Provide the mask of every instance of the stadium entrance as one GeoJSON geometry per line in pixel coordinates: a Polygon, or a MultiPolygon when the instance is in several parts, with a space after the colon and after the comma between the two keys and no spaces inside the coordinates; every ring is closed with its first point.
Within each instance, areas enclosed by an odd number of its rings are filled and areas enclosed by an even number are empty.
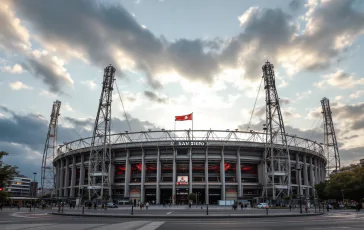
{"type": "Polygon", "coordinates": [[[209,189],[209,204],[218,204],[218,201],[221,200],[221,189],[209,189]]]}
{"type": "Polygon", "coordinates": [[[161,204],[172,204],[172,189],[160,189],[160,200],[161,204]]]}
{"type": "Polygon", "coordinates": [[[188,197],[189,193],[189,189],[187,188],[177,188],[176,191],[176,204],[183,205],[181,204],[185,204],[185,205],[189,203],[188,197]]]}
{"type": "Polygon", "coordinates": [[[193,189],[193,193],[197,194],[196,195],[196,203],[199,204],[204,204],[206,203],[205,194],[205,189],[193,189]]]}

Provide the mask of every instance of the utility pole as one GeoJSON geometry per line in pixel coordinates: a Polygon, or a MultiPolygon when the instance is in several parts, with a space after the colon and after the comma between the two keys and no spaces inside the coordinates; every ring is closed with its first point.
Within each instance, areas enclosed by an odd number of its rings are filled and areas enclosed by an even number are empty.
{"type": "Polygon", "coordinates": [[[326,179],[330,178],[331,173],[336,173],[339,171],[340,167],[340,159],[338,147],[336,137],[333,120],[332,119],[332,114],[329,101],[330,100],[325,97],[321,100],[323,118],[324,124],[324,148],[327,161],[326,168],[326,179]]]}
{"type": "Polygon", "coordinates": [[[42,161],[41,172],[41,182],[42,196],[46,196],[47,189],[51,194],[51,198],[53,198],[53,194],[55,191],[55,178],[54,167],[53,162],[56,154],[57,142],[57,138],[58,118],[60,114],[59,112],[61,106],[61,102],[57,100],[53,103],[49,126],[44,149],[42,161]]]}
{"type": "Polygon", "coordinates": [[[115,77],[114,79],[116,69],[111,65],[104,69],[104,74],[101,94],[96,118],[93,133],[90,150],[88,181],[89,199],[95,198],[103,200],[105,190],[108,194],[108,198],[111,199],[110,163],[111,165],[111,114],[112,94],[115,77]]]}
{"type": "Polygon", "coordinates": [[[282,195],[290,196],[291,184],[291,179],[290,158],[283,119],[280,106],[279,99],[275,83],[274,65],[267,61],[262,67],[263,72],[264,84],[266,95],[266,123],[263,128],[266,134],[265,147],[263,162],[265,171],[264,186],[261,198],[268,197],[275,201],[278,197],[282,198],[282,195]]]}
{"type": "Polygon", "coordinates": [[[300,213],[302,213],[302,202],[301,187],[301,174],[302,166],[299,168],[292,169],[292,171],[296,171],[296,173],[298,172],[299,174],[299,178],[298,176],[299,180],[298,188],[299,192],[299,199],[300,213]]]}

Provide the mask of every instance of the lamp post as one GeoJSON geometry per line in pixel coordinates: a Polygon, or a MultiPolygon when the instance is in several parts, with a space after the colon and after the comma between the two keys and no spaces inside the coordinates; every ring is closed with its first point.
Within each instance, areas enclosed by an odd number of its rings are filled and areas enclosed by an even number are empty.
{"type": "Polygon", "coordinates": [[[34,206],[34,211],[35,209],[35,199],[34,201],[35,197],[35,191],[36,193],[35,184],[35,178],[37,174],[35,171],[33,174],[34,175],[33,180],[33,186],[32,191],[33,189],[33,195],[32,193],[33,197],[33,202],[32,202],[34,206]]]}
{"type": "Polygon", "coordinates": [[[301,190],[301,174],[302,166],[299,168],[292,169],[292,171],[295,171],[299,173],[299,185],[298,183],[299,187],[298,186],[299,193],[299,199],[300,213],[302,213],[302,205],[301,190]]]}

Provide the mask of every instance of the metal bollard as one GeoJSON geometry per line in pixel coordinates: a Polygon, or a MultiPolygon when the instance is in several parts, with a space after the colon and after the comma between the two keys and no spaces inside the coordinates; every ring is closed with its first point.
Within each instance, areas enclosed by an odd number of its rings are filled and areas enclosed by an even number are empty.
{"type": "Polygon", "coordinates": [[[266,215],[268,215],[268,209],[270,208],[266,208],[266,215]]]}
{"type": "Polygon", "coordinates": [[[133,208],[134,206],[132,204],[132,208],[131,215],[133,215],[133,208]]]}
{"type": "Polygon", "coordinates": [[[82,206],[82,215],[84,215],[84,208],[86,207],[82,206]]]}
{"type": "Polygon", "coordinates": [[[207,203],[206,211],[206,215],[208,215],[208,205],[207,203]]]}

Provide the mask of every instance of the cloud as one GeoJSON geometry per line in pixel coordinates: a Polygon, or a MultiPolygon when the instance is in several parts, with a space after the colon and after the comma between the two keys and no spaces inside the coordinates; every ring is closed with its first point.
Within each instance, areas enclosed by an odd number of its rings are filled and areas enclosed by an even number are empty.
{"type": "MultiPolygon", "coordinates": [[[[346,1],[334,0],[314,4],[310,1],[306,6],[307,12],[303,19],[305,23],[300,23],[297,19],[279,9],[265,9],[257,7],[250,8],[243,14],[239,18],[243,31],[238,35],[229,39],[216,38],[207,41],[199,39],[192,40],[180,39],[169,41],[162,37],[158,37],[138,23],[135,18],[119,4],[113,4],[102,2],[91,2],[83,0],[65,0],[60,7],[57,1],[25,0],[20,0],[11,2],[11,7],[29,23],[36,34],[39,42],[50,52],[54,52],[58,58],[66,60],[73,57],[91,63],[100,68],[113,63],[118,68],[118,76],[124,77],[128,71],[139,71],[144,73],[148,84],[155,89],[163,86],[156,76],[162,73],[175,73],[190,81],[202,82],[209,85],[213,84],[219,74],[227,69],[243,69],[244,73],[242,78],[246,81],[255,82],[261,77],[261,69],[262,61],[269,59],[272,63],[282,66],[290,76],[302,70],[314,71],[327,68],[334,62],[340,59],[345,52],[363,32],[364,26],[362,22],[364,18],[364,14],[353,7],[355,1],[346,1]],[[67,11],[67,15],[60,13],[67,11]],[[305,25],[302,29],[301,24],[305,25]]],[[[51,91],[58,92],[60,83],[71,83],[64,71],[58,78],[51,77],[47,84],[51,85],[51,91]],[[58,81],[54,79],[63,79],[58,81]]],[[[21,40],[19,35],[15,38],[25,44],[29,39],[21,40]]],[[[284,87],[287,83],[283,80],[279,87],[284,87]]],[[[31,63],[36,70],[39,63],[31,63]]],[[[37,76],[46,76],[46,74],[37,74],[37,76]]],[[[15,20],[14,13],[11,19],[15,20]]],[[[291,3],[296,4],[298,0],[291,3]]]]}
{"type": "Polygon", "coordinates": [[[85,81],[82,81],[81,84],[85,85],[91,90],[92,90],[96,89],[97,85],[94,81],[95,80],[89,80],[85,81]]]}
{"type": "Polygon", "coordinates": [[[27,29],[22,23],[20,19],[16,17],[14,11],[11,7],[16,1],[6,1],[0,4],[0,20],[4,26],[0,27],[0,48],[8,52],[13,52],[22,55],[25,61],[21,65],[17,64],[12,68],[11,67],[5,68],[8,72],[19,73],[24,69],[31,73],[33,75],[43,80],[44,83],[50,86],[50,90],[56,93],[60,93],[62,84],[67,84],[73,87],[73,81],[64,67],[64,61],[55,55],[49,55],[48,51],[32,50],[29,31],[27,29]]]}
{"type": "Polygon", "coordinates": [[[350,98],[351,98],[355,99],[360,97],[360,95],[364,94],[364,90],[359,90],[355,92],[351,94],[350,93],[350,98]]]}
{"type": "Polygon", "coordinates": [[[303,4],[302,0],[291,0],[289,4],[289,7],[290,9],[295,11],[299,9],[303,6],[303,4]]]}
{"type": "Polygon", "coordinates": [[[157,89],[161,84],[153,77],[159,72],[176,71],[191,79],[199,79],[207,82],[211,81],[213,72],[218,69],[217,62],[210,53],[205,53],[203,41],[197,40],[189,40],[181,39],[174,42],[168,42],[163,38],[157,38],[147,29],[143,28],[130,13],[125,10],[120,4],[106,4],[79,0],[75,1],[65,0],[62,5],[67,13],[67,17],[63,14],[57,1],[43,1],[35,0],[30,5],[28,1],[13,1],[13,7],[28,21],[32,24],[42,43],[46,48],[66,57],[81,57],[95,64],[101,68],[111,63],[115,63],[119,70],[117,76],[124,76],[126,70],[135,69],[143,71],[147,77],[149,85],[157,89]]]}
{"type": "Polygon", "coordinates": [[[50,90],[55,93],[61,93],[62,91],[61,89],[63,84],[66,84],[72,87],[74,83],[70,75],[67,71],[64,66],[64,61],[58,57],[50,55],[47,51],[43,50],[44,51],[34,50],[30,55],[29,53],[27,62],[22,66],[35,76],[39,77],[46,84],[50,86],[50,90]]]}
{"type": "Polygon", "coordinates": [[[168,98],[164,97],[159,97],[157,93],[150,91],[144,91],[144,94],[149,100],[154,101],[160,103],[166,103],[168,102],[168,98]]]}
{"type": "Polygon", "coordinates": [[[309,97],[312,93],[312,91],[310,90],[302,92],[297,92],[296,95],[296,100],[301,100],[309,97]]]}
{"type": "Polygon", "coordinates": [[[71,112],[74,111],[73,108],[68,104],[70,103],[65,103],[63,106],[63,108],[67,109],[66,110],[71,112]]]}
{"type": "Polygon", "coordinates": [[[23,83],[19,81],[15,81],[17,82],[9,83],[9,85],[13,91],[14,90],[28,89],[32,89],[32,88],[23,83]]]}
{"type": "Polygon", "coordinates": [[[16,17],[15,13],[11,9],[10,11],[10,6],[8,1],[4,1],[0,6],[0,20],[3,26],[0,27],[0,48],[10,53],[11,51],[23,52],[30,49],[31,45],[30,40],[30,36],[28,31],[21,23],[20,19],[16,17]]]}
{"type": "Polygon", "coordinates": [[[57,96],[58,95],[54,94],[53,93],[46,90],[41,90],[39,93],[40,96],[44,96],[52,98],[56,98],[57,96]]]}
{"type": "Polygon", "coordinates": [[[9,66],[4,66],[6,67],[1,68],[3,72],[7,72],[13,74],[18,74],[23,73],[23,69],[21,65],[17,64],[16,63],[13,67],[9,66]]]}
{"type": "MultiPolygon", "coordinates": [[[[36,114],[20,114],[16,113],[5,106],[0,105],[0,111],[8,115],[6,116],[0,116],[0,150],[8,151],[11,155],[6,160],[19,166],[22,173],[37,172],[40,168],[44,146],[46,140],[49,123],[42,115],[36,114]]],[[[91,136],[94,123],[94,118],[75,118],[65,117],[59,121],[58,128],[58,144],[75,140],[91,136]]],[[[150,128],[154,130],[159,129],[152,123],[148,121],[142,121],[128,115],[130,125],[133,131],[144,131],[150,128]]],[[[112,132],[117,133],[123,132],[128,129],[127,121],[112,117],[112,132]]]]}
{"type": "Polygon", "coordinates": [[[352,88],[359,85],[364,85],[364,79],[356,79],[351,75],[339,69],[334,73],[329,74],[325,75],[322,77],[324,80],[314,83],[315,86],[319,88],[324,88],[329,85],[334,87],[341,88],[352,88]]]}

